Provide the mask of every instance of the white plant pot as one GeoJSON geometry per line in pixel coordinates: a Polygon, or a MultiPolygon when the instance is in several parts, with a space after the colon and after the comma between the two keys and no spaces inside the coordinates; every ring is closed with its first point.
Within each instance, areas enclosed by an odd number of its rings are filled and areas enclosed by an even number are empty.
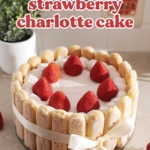
{"type": "Polygon", "coordinates": [[[32,31],[33,33],[31,37],[27,40],[20,42],[13,43],[0,41],[0,66],[5,73],[10,74],[12,75],[13,73],[14,72],[18,70],[21,64],[26,63],[29,58],[36,55],[36,36],[34,31],[32,31]]]}

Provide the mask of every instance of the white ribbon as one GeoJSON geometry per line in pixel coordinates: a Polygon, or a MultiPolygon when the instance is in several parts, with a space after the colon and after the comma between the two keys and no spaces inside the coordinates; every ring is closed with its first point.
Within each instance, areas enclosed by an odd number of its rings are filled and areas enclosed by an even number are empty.
{"type": "Polygon", "coordinates": [[[90,138],[77,135],[74,134],[70,135],[60,133],[45,129],[38,126],[30,122],[24,118],[16,108],[12,102],[12,104],[13,112],[17,118],[24,127],[30,131],[43,138],[53,141],[61,143],[68,144],[68,148],[75,150],[83,150],[93,148],[95,148],[95,150],[107,150],[106,148],[102,146],[103,141],[109,140],[112,139],[120,138],[128,134],[133,131],[134,127],[134,125],[132,119],[128,119],[124,118],[119,120],[119,121],[112,129],[107,132],[104,136],[100,137],[96,140],[90,138]]]}

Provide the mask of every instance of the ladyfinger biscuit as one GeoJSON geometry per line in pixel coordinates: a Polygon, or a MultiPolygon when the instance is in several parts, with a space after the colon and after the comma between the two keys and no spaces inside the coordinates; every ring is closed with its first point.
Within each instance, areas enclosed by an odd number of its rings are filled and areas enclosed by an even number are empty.
{"type": "Polygon", "coordinates": [[[131,116],[130,114],[131,117],[136,114],[137,104],[139,91],[138,88],[130,88],[127,93],[127,94],[131,99],[132,102],[131,107],[131,116]]]}
{"type": "MultiPolygon", "coordinates": [[[[51,124],[52,112],[49,106],[43,106],[45,105],[41,106],[37,109],[36,115],[36,119],[37,125],[45,129],[47,129],[51,130],[51,124]]],[[[41,137],[37,136],[36,140],[37,146],[37,150],[50,150],[51,148],[51,141],[48,140],[41,137]]]]}
{"type": "Polygon", "coordinates": [[[122,57],[117,53],[111,53],[109,56],[109,64],[112,65],[118,70],[119,66],[122,61],[122,57]]]}
{"type": "MultiPolygon", "coordinates": [[[[120,118],[120,109],[119,111],[118,107],[114,106],[110,107],[104,112],[105,119],[104,132],[105,135],[114,125],[115,125],[120,118]]],[[[117,139],[111,139],[113,140],[108,140],[103,143],[105,148],[109,150],[112,150],[116,147],[117,139]]]]}
{"type": "Polygon", "coordinates": [[[58,47],[54,50],[54,57],[55,61],[58,57],[67,57],[68,55],[68,49],[66,47],[62,46],[58,47]]]}
{"type": "MultiPolygon", "coordinates": [[[[28,99],[24,101],[23,106],[23,114],[24,118],[33,123],[36,124],[36,115],[37,107],[38,107],[36,102],[35,101],[31,99],[28,99]]],[[[36,148],[36,134],[35,134],[28,130],[29,129],[24,128],[24,143],[26,147],[30,148],[30,150],[35,150],[36,148]]]]}
{"type": "Polygon", "coordinates": [[[118,71],[123,78],[125,77],[128,72],[127,71],[132,69],[131,65],[126,61],[122,61],[119,66],[119,67],[118,71]]]}
{"type": "MultiPolygon", "coordinates": [[[[52,117],[52,131],[58,132],[61,133],[67,134],[68,130],[68,115],[66,111],[62,110],[55,110],[54,112],[53,110],[52,117]]],[[[52,150],[67,150],[67,144],[60,143],[52,141],[52,150]]]]}
{"type": "Polygon", "coordinates": [[[69,129],[68,133],[71,134],[75,134],[83,136],[87,135],[86,134],[86,123],[85,116],[82,114],[72,114],[71,116],[70,114],[69,121],[69,129]]]}
{"type": "MultiPolygon", "coordinates": [[[[20,90],[16,93],[15,100],[16,107],[17,109],[20,113],[21,114],[23,115],[23,103],[27,98],[28,100],[28,93],[25,91],[21,89],[22,90],[20,90]]],[[[22,141],[24,138],[24,127],[23,126],[17,118],[16,119],[16,128],[17,134],[22,141]]]]}
{"type": "Polygon", "coordinates": [[[15,106],[15,96],[18,90],[19,91],[21,88],[21,86],[19,81],[17,80],[16,80],[12,82],[11,85],[11,95],[12,101],[14,104],[15,106]]]}
{"type": "Polygon", "coordinates": [[[104,115],[101,111],[97,110],[95,110],[91,111],[88,115],[87,126],[87,136],[93,138],[91,139],[96,139],[102,135],[103,134],[104,124],[104,115]]]}
{"type": "Polygon", "coordinates": [[[41,53],[40,58],[41,56],[41,62],[44,63],[48,63],[54,60],[54,52],[50,50],[45,50],[41,53]]]}
{"type": "Polygon", "coordinates": [[[75,113],[69,116],[68,133],[68,134],[72,135],[70,134],[75,134],[83,136],[86,136],[86,120],[84,114],[79,113],[75,113]]]}
{"type": "MultiPolygon", "coordinates": [[[[125,118],[123,117],[127,118],[130,118],[131,110],[131,100],[128,96],[123,96],[119,101],[118,103],[118,107],[121,113],[121,118],[125,118]]],[[[128,135],[125,136],[118,139],[117,140],[117,147],[120,148],[124,146],[128,139],[128,135]]]]}
{"type": "MultiPolygon", "coordinates": [[[[17,80],[13,81],[12,80],[11,87],[11,99],[13,104],[16,105],[15,103],[15,99],[17,91],[19,91],[21,88],[20,82],[17,80]]],[[[14,122],[16,125],[16,117],[13,113],[14,122]]]]}
{"type": "MultiPolygon", "coordinates": [[[[130,116],[132,123],[135,123],[136,113],[138,98],[139,92],[138,88],[134,87],[136,88],[130,88],[127,93],[127,94],[131,99],[132,102],[131,107],[131,112],[130,116]]],[[[127,136],[130,138],[133,132],[133,131],[127,136]]]]}
{"type": "Polygon", "coordinates": [[[133,78],[129,78],[126,82],[127,86],[127,88],[126,86],[127,91],[131,88],[137,87],[137,85],[138,85],[136,80],[133,78]]]}
{"type": "Polygon", "coordinates": [[[137,74],[135,70],[127,70],[126,74],[125,75],[125,79],[126,81],[131,78],[132,78],[137,81],[137,74]]]}
{"type": "Polygon", "coordinates": [[[78,45],[71,45],[68,49],[68,55],[70,55],[74,54],[80,57],[81,55],[81,47],[78,45]]]}
{"type": "Polygon", "coordinates": [[[13,73],[12,77],[12,81],[14,81],[18,80],[22,86],[23,82],[23,77],[21,72],[19,71],[17,71],[13,73]]]}
{"type": "Polygon", "coordinates": [[[131,104],[132,102],[130,97],[128,96],[125,96],[121,97],[121,98],[118,103],[118,107],[121,113],[121,118],[125,118],[123,117],[129,118],[131,113],[131,104]]]}
{"type": "Polygon", "coordinates": [[[102,50],[97,50],[99,51],[95,51],[95,59],[99,61],[102,61],[106,63],[109,63],[109,55],[106,51],[102,50]]]}
{"type": "Polygon", "coordinates": [[[127,91],[131,88],[137,88],[138,87],[137,76],[136,71],[132,70],[130,70],[129,72],[128,70],[126,77],[125,78],[127,85],[127,91]]]}
{"type": "Polygon", "coordinates": [[[31,70],[38,67],[39,64],[40,66],[41,62],[41,58],[38,56],[34,56],[30,58],[29,58],[27,62],[28,63],[30,64],[31,70]]]}
{"type": "Polygon", "coordinates": [[[88,46],[84,47],[81,49],[81,56],[82,56],[90,60],[93,59],[94,59],[95,54],[94,53],[94,49],[92,47],[88,46]]]}
{"type": "Polygon", "coordinates": [[[19,69],[20,72],[22,73],[23,79],[27,76],[28,73],[31,69],[31,67],[29,63],[25,63],[21,65],[19,69]]]}

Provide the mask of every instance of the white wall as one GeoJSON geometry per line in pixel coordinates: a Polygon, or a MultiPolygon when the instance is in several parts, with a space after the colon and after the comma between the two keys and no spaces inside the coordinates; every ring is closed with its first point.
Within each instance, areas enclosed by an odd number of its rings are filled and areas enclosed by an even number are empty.
{"type": "MultiPolygon", "coordinates": [[[[143,19],[142,24],[140,28],[128,29],[113,29],[115,30],[109,29],[99,29],[95,27],[91,29],[36,29],[37,39],[37,49],[39,54],[42,50],[49,49],[54,50],[56,47],[61,46],[65,46],[67,47],[73,44],[77,44],[83,47],[84,46],[91,46],[95,48],[96,50],[99,49],[104,49],[110,51],[133,51],[131,52],[137,51],[150,52],[150,4],[150,0],[145,0],[145,4],[144,8],[143,19]]],[[[74,11],[70,12],[66,11],[62,11],[58,13],[60,13],[61,17],[66,17],[68,18],[73,15],[77,16],[81,15],[85,18],[89,17],[95,20],[100,17],[100,12],[98,11],[85,11],[81,12],[74,11]]],[[[50,12],[44,12],[48,17],[52,17],[52,15],[58,12],[48,11],[50,12]]]]}

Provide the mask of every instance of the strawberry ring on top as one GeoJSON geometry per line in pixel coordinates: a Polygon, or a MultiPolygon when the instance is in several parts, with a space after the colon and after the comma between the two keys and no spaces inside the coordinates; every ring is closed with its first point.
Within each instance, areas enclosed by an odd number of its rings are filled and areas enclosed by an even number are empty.
{"type": "MultiPolygon", "coordinates": [[[[34,83],[32,87],[33,93],[37,95],[42,101],[48,101],[48,105],[56,109],[63,109],[67,111],[69,111],[73,104],[77,106],[74,106],[77,112],[82,112],[86,113],[92,110],[96,109],[100,109],[102,101],[107,103],[111,101],[113,98],[115,101],[115,98],[119,92],[118,88],[113,80],[110,75],[112,70],[114,69],[115,71],[114,67],[109,70],[107,69],[106,64],[100,61],[93,61],[91,67],[86,67],[91,69],[87,72],[89,72],[87,77],[84,78],[88,78],[93,82],[89,84],[96,84],[96,87],[92,89],[86,89],[83,93],[83,95],[78,96],[78,98],[77,102],[72,104],[72,102],[70,102],[72,98],[68,97],[68,93],[62,90],[58,89],[54,91],[54,86],[52,85],[59,83],[60,80],[63,79],[63,75],[66,74],[67,76],[66,80],[68,77],[73,78],[82,76],[83,70],[88,70],[84,68],[84,64],[83,63],[85,58],[81,60],[81,56],[80,58],[76,55],[73,54],[68,57],[64,63],[63,66],[62,71],[57,62],[58,61],[51,62],[45,67],[43,67],[42,73],[40,78],[34,83]]],[[[72,92],[72,97],[74,96],[74,92],[72,92]]],[[[125,85],[124,84],[123,89],[125,89],[125,85]]],[[[64,86],[66,85],[62,85],[60,86],[64,86]]],[[[79,86],[76,87],[79,88],[79,86]]],[[[121,77],[120,80],[122,79],[121,77]]]]}

